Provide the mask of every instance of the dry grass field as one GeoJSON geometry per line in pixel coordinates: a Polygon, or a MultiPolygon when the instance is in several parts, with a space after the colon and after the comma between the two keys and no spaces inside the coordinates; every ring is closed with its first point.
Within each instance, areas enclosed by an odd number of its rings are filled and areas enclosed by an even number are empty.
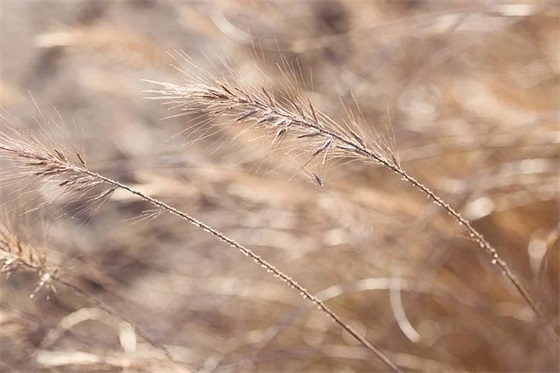
{"type": "Polygon", "coordinates": [[[105,1],[0,1],[0,372],[525,372],[560,371],[560,225],[559,221],[560,95],[560,7],[556,1],[377,0],[105,1]]]}

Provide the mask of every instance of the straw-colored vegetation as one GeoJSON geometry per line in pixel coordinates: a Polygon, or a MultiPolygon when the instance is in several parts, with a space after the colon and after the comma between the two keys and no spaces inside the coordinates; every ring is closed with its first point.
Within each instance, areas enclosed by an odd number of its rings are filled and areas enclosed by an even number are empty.
{"type": "Polygon", "coordinates": [[[0,372],[121,371],[125,372],[554,371],[559,369],[558,115],[560,62],[556,48],[560,10],[553,2],[310,1],[284,2],[135,2],[39,3],[32,8],[16,2],[2,2],[0,165],[0,209],[0,372]]]}

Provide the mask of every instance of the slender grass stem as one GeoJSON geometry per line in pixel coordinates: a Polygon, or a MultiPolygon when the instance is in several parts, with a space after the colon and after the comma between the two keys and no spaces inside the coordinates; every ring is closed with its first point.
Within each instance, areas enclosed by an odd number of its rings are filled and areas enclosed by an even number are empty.
{"type": "MultiPolygon", "coordinates": [[[[370,139],[374,147],[369,146],[364,138],[352,129],[343,127],[318,110],[308,101],[289,95],[277,98],[265,89],[240,88],[231,83],[206,77],[202,82],[198,81],[181,85],[153,82],[162,85],[162,90],[148,91],[158,95],[153,99],[170,99],[174,106],[186,112],[203,112],[213,117],[233,118],[230,123],[235,124],[242,122],[271,129],[277,134],[281,131],[284,136],[291,133],[293,137],[300,141],[301,148],[306,148],[311,157],[322,156],[324,162],[330,147],[336,151],[328,153],[333,156],[356,158],[377,163],[389,169],[401,177],[406,182],[425,195],[446,212],[466,231],[491,258],[491,262],[499,267],[501,271],[559,344],[560,338],[547,321],[544,313],[525,287],[499,254],[497,249],[465,218],[446,201],[403,169],[392,151],[381,146],[382,142],[378,139],[370,139]]],[[[321,179],[316,176],[319,184],[323,185],[321,179]]]]}
{"type": "Polygon", "coordinates": [[[56,183],[61,187],[70,189],[75,188],[85,190],[104,183],[110,187],[104,194],[104,198],[115,189],[121,189],[151,204],[188,222],[212,235],[219,240],[236,249],[250,258],[266,270],[300,292],[303,297],[313,303],[324,313],[382,361],[387,367],[396,372],[402,372],[398,365],[394,362],[378,347],[374,345],[341,318],[337,313],[288,275],[281,271],[248,248],[232,239],[203,222],[182,211],[159,200],[103,175],[89,170],[83,157],[78,155],[78,165],[70,162],[65,154],[59,150],[50,151],[37,141],[26,143],[24,139],[15,139],[3,134],[0,138],[0,157],[9,158],[20,162],[23,167],[29,169],[37,176],[56,183]]]}

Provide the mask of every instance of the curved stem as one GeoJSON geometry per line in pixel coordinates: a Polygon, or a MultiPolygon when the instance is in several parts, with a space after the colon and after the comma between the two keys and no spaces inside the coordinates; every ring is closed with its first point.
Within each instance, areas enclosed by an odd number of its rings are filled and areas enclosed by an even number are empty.
{"type": "Polygon", "coordinates": [[[203,230],[209,233],[221,241],[238,250],[289,285],[299,291],[302,296],[312,302],[332,319],[337,324],[372,352],[389,367],[395,372],[401,373],[402,371],[382,350],[374,345],[347,323],[340,318],[337,313],[293,279],[289,276],[279,270],[267,261],[248,248],[238,243],[210,226],[186,213],[175,208],[157,199],[131,188],[126,185],[97,173],[77,167],[76,168],[78,172],[83,172],[93,178],[95,178],[115,187],[126,191],[150,203],[159,208],[183,219],[203,230]]]}

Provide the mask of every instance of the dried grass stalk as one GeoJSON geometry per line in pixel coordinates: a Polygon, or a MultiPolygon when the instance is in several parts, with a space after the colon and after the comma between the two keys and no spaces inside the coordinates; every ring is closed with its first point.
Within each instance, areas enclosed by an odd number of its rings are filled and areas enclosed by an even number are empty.
{"type": "Polygon", "coordinates": [[[24,269],[37,273],[39,279],[37,286],[31,296],[34,297],[37,292],[44,287],[48,287],[54,290],[53,279],[57,278],[60,268],[50,264],[46,252],[25,243],[5,225],[0,225],[0,273],[10,273],[19,269],[24,269]]]}
{"type": "MultiPolygon", "coordinates": [[[[290,137],[298,141],[298,147],[305,150],[313,158],[321,157],[321,161],[325,162],[327,158],[342,157],[376,163],[387,168],[425,195],[452,217],[489,256],[492,264],[496,265],[547,328],[555,340],[560,343],[560,338],[546,320],[544,314],[529,292],[499,254],[497,250],[473,225],[448,203],[420,181],[403,169],[396,155],[382,138],[369,139],[360,134],[353,120],[341,125],[315,108],[311,102],[285,89],[280,89],[277,96],[265,88],[246,87],[232,79],[214,77],[200,69],[185,54],[180,54],[183,65],[195,69],[195,74],[186,73],[189,79],[183,84],[177,84],[166,82],[151,82],[161,86],[161,89],[146,91],[153,94],[152,99],[162,99],[184,113],[204,114],[215,120],[220,118],[226,126],[243,124],[247,130],[258,128],[268,129],[272,135],[272,144],[280,138],[290,137]]],[[[313,173],[318,185],[323,186],[323,182],[317,174],[313,173]]]]}
{"type": "MultiPolygon", "coordinates": [[[[76,153],[77,162],[73,163],[68,155],[58,149],[50,150],[46,143],[40,140],[29,131],[25,131],[23,125],[16,118],[3,114],[0,119],[10,129],[0,135],[0,157],[16,162],[20,168],[19,173],[30,174],[45,182],[55,183],[60,187],[70,191],[86,192],[101,184],[109,187],[98,197],[105,199],[116,189],[121,189],[153,205],[159,209],[168,212],[185,220],[197,227],[209,233],[219,240],[236,249],[253,260],[262,267],[298,291],[306,299],[313,303],[360,343],[374,354],[390,368],[396,372],[401,372],[400,368],[378,347],[374,345],[347,323],[342,320],[338,314],[288,275],[284,273],[246,247],[213,228],[207,224],[161,201],[110,178],[90,170],[81,154],[76,153]]],[[[69,283],[63,283],[80,293],[80,289],[69,283]]]]}
{"type": "MultiPolygon", "coordinates": [[[[56,286],[62,286],[69,289],[74,293],[92,303],[99,309],[117,319],[121,320],[129,325],[135,333],[141,337],[153,347],[162,352],[170,363],[176,363],[169,350],[163,345],[155,341],[137,325],[121,313],[101,300],[91,295],[79,287],[61,277],[61,267],[57,266],[51,265],[48,259],[47,250],[43,250],[25,242],[21,238],[5,225],[0,225],[0,273],[8,274],[21,268],[37,273],[39,279],[36,287],[30,297],[34,297],[38,292],[45,287],[52,291],[56,291],[56,286]]],[[[0,152],[4,149],[3,145],[0,145],[0,152]]]]}

